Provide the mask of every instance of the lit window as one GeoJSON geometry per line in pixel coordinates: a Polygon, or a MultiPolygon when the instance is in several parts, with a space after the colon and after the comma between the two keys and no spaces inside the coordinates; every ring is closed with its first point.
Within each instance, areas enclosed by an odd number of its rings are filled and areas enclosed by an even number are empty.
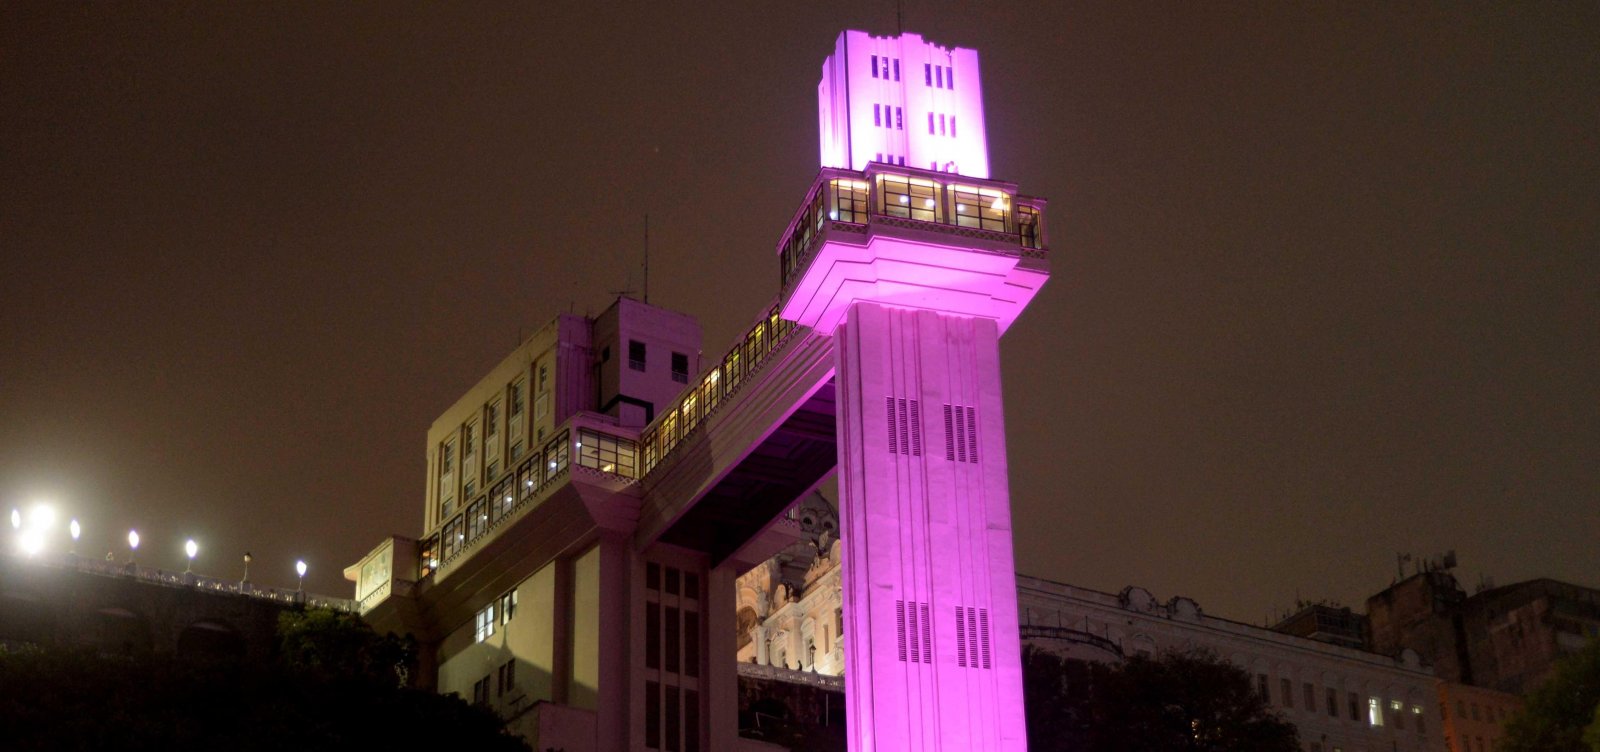
{"type": "Polygon", "coordinates": [[[495,633],[495,605],[492,603],[477,612],[475,620],[475,642],[483,642],[495,633]]]}
{"type": "Polygon", "coordinates": [[[935,199],[938,192],[938,184],[928,180],[890,175],[878,175],[878,181],[880,202],[879,211],[886,215],[924,221],[939,221],[941,212],[935,199]]]}
{"type": "Polygon", "coordinates": [[[1383,710],[1380,698],[1376,697],[1369,697],[1368,702],[1368,717],[1369,725],[1376,727],[1380,727],[1384,725],[1383,710]]]}

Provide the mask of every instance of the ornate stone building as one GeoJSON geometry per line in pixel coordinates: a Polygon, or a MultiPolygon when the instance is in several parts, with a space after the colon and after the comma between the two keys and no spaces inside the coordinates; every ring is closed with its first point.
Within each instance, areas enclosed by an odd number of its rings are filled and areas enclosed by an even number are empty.
{"type": "Polygon", "coordinates": [[[832,676],[843,675],[844,665],[839,561],[841,550],[838,534],[837,512],[827,498],[815,493],[800,503],[790,515],[802,532],[803,538],[738,578],[737,656],[740,663],[832,676]]]}

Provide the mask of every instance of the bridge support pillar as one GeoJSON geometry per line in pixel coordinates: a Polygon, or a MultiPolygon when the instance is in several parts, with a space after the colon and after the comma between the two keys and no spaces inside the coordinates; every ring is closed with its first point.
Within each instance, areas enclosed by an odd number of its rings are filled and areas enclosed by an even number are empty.
{"type": "Polygon", "coordinates": [[[893,307],[859,299],[851,305],[835,334],[842,539],[848,550],[842,560],[847,666],[845,674],[850,749],[854,752],[885,750],[1026,751],[997,324],[991,319],[893,307]]]}

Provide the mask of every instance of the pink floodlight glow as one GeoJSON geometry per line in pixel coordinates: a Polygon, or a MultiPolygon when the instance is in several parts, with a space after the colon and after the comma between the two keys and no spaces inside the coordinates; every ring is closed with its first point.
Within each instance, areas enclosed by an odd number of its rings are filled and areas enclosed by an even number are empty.
{"type": "Polygon", "coordinates": [[[978,55],[974,49],[940,46],[914,33],[880,37],[859,31],[845,31],[837,38],[835,51],[824,63],[818,88],[820,155],[821,166],[863,170],[874,161],[983,178],[990,177],[978,55]]]}

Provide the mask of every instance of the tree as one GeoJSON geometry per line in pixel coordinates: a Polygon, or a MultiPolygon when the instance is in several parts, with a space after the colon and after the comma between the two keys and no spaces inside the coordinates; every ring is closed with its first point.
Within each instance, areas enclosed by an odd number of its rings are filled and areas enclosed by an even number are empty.
{"type": "Polygon", "coordinates": [[[1600,732],[1590,727],[1600,726],[1600,651],[1600,639],[1591,640],[1582,650],[1567,657],[1559,663],[1553,676],[1529,695],[1523,709],[1509,720],[1506,726],[1506,735],[1500,748],[1504,752],[1592,752],[1600,749],[1600,732]]]}
{"type": "Polygon", "coordinates": [[[1168,652],[1155,659],[1135,657],[1117,666],[1090,664],[1075,681],[1070,661],[1050,660],[1030,648],[1024,662],[1030,750],[1088,752],[1137,749],[1152,752],[1297,752],[1300,745],[1295,727],[1277,716],[1252,686],[1248,673],[1206,652],[1168,652]]]}
{"type": "Polygon", "coordinates": [[[354,616],[310,611],[280,621],[280,652],[275,661],[264,664],[236,661],[195,662],[161,654],[129,658],[66,650],[0,651],[0,747],[8,751],[135,749],[189,750],[196,749],[329,751],[359,749],[410,750],[468,749],[498,752],[527,752],[527,745],[506,733],[502,722],[491,710],[464,702],[459,698],[400,686],[395,669],[403,663],[405,640],[379,636],[354,616]]]}

